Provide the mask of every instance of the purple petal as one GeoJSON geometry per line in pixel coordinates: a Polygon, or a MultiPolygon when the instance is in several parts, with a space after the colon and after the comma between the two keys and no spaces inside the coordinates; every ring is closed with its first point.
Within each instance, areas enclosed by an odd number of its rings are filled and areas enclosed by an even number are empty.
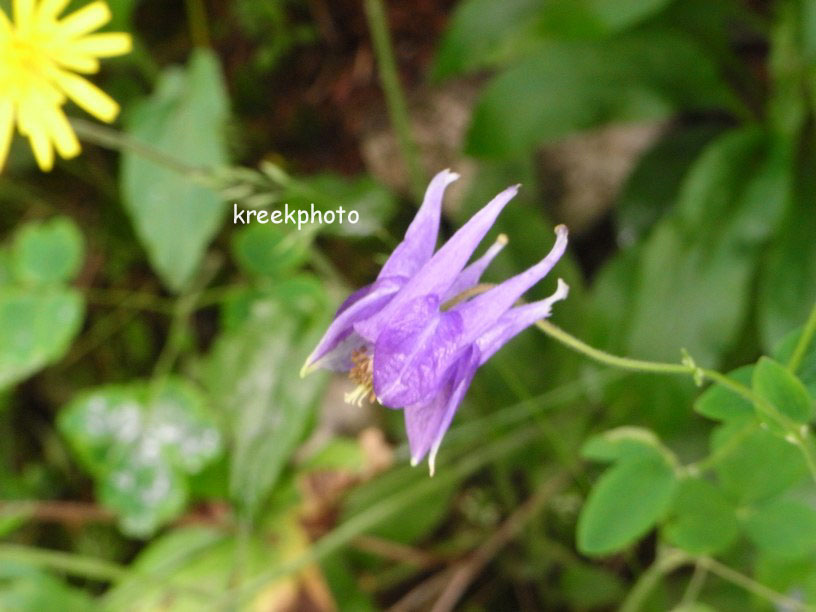
{"type": "Polygon", "coordinates": [[[440,221],[443,195],[447,186],[460,177],[449,170],[444,170],[436,175],[427,188],[423,202],[407,231],[403,240],[392,253],[380,271],[378,278],[383,278],[393,276],[411,277],[430,259],[435,249],[440,221]]]}
{"type": "Polygon", "coordinates": [[[503,282],[499,285],[476,297],[453,308],[451,312],[457,312],[462,317],[465,333],[461,341],[467,344],[475,341],[492,327],[503,314],[531,287],[547,275],[564,253],[567,245],[567,227],[560,225],[555,228],[557,236],[556,242],[547,256],[541,261],[527,270],[503,282]]]}
{"type": "Polygon", "coordinates": [[[476,261],[465,268],[456,278],[445,294],[442,299],[443,304],[465,291],[475,286],[480,280],[482,275],[486,269],[508,242],[506,234],[500,234],[493,245],[476,261]]]}
{"type": "Polygon", "coordinates": [[[452,360],[448,352],[450,348],[458,346],[455,340],[462,336],[461,318],[456,314],[439,312],[439,296],[427,295],[416,298],[398,310],[390,325],[382,332],[374,345],[373,356],[373,387],[376,395],[383,404],[392,408],[400,408],[410,405],[429,401],[439,392],[452,360]]]}
{"type": "Polygon", "coordinates": [[[312,353],[306,360],[301,371],[301,377],[320,367],[343,370],[350,357],[351,352],[366,342],[354,333],[354,324],[371,316],[387,304],[407,280],[400,277],[382,278],[353,293],[339,308],[334,319],[312,353]],[[351,346],[347,339],[352,337],[360,339],[356,346],[351,346]]]}
{"type": "Polygon", "coordinates": [[[469,351],[461,357],[453,369],[446,384],[431,402],[407,407],[404,411],[405,425],[411,451],[411,463],[416,466],[430,451],[429,462],[430,472],[432,476],[435,468],[435,457],[443,439],[480,363],[479,350],[472,346],[469,351]]]}
{"type": "Polygon", "coordinates": [[[541,319],[549,317],[552,305],[556,302],[564,299],[568,296],[569,287],[562,279],[558,279],[558,285],[556,291],[548,298],[528,304],[512,308],[500,317],[496,324],[489,329],[476,342],[481,354],[480,365],[484,364],[490,357],[519,332],[541,319]]]}
{"type": "Polygon", "coordinates": [[[462,270],[476,248],[489,230],[504,207],[517,193],[519,186],[513,186],[503,191],[484,207],[450,238],[408,282],[391,303],[376,315],[365,321],[355,325],[355,330],[363,337],[374,343],[380,333],[398,310],[405,304],[423,295],[444,295],[462,270]]]}

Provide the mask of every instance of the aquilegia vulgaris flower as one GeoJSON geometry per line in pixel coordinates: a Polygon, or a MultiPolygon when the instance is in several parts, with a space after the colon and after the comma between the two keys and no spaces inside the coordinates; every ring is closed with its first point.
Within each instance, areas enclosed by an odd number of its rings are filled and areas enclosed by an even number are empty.
{"type": "Polygon", "coordinates": [[[115,101],[79,74],[97,73],[100,67],[98,58],[127,54],[131,47],[131,35],[124,33],[91,33],[112,19],[108,5],[98,0],[59,20],[59,16],[65,9],[70,0],[13,0],[13,23],[0,8],[0,171],[4,165],[10,145],[15,121],[21,134],[28,138],[37,163],[45,172],[53,167],[55,149],[60,156],[67,159],[80,153],[80,144],[62,109],[68,98],[89,113],[103,121],[110,122],[118,115],[119,107],[115,101]]]}
{"type": "Polygon", "coordinates": [[[428,187],[424,200],[404,239],[387,260],[374,283],[354,292],[339,308],[332,323],[304,365],[301,376],[321,367],[346,372],[359,386],[345,397],[348,402],[377,401],[389,408],[403,410],[413,466],[428,455],[432,475],[437,450],[478,368],[517,333],[550,314],[552,304],[567,297],[568,287],[560,278],[555,293],[542,301],[515,306],[521,296],[548,273],[564,253],[567,242],[567,227],[556,226],[556,241],[548,255],[535,266],[485,291],[472,291],[488,265],[507,241],[502,236],[484,255],[466,267],[467,262],[506,204],[517,194],[518,186],[510,187],[495,197],[434,253],[438,233],[444,190],[458,175],[446,170],[436,175],[428,187]]]}

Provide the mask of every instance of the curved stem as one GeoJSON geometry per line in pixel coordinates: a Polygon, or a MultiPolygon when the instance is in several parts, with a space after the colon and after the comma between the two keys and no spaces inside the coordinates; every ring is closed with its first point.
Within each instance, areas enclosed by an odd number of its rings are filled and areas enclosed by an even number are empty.
{"type": "Polygon", "coordinates": [[[661,578],[670,573],[679,567],[690,562],[691,558],[681,551],[675,550],[661,552],[656,561],[643,573],[630,591],[619,609],[622,612],[636,612],[642,608],[645,602],[661,578]]]}
{"type": "Polygon", "coordinates": [[[798,370],[816,332],[816,306],[815,304],[810,313],[807,321],[788,363],[788,369],[795,374],[798,370]]]}

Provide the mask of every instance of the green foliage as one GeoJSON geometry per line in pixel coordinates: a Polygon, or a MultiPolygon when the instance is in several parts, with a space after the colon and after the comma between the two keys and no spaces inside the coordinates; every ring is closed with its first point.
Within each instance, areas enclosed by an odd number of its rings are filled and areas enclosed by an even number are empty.
{"type": "Polygon", "coordinates": [[[204,252],[220,225],[226,210],[218,195],[195,180],[194,174],[199,167],[210,168],[225,164],[227,160],[224,131],[228,110],[228,102],[218,59],[209,51],[197,50],[192,53],[187,68],[172,67],[165,70],[152,96],[132,109],[126,117],[128,135],[181,161],[191,169],[181,174],[177,169],[168,168],[133,152],[125,152],[122,161],[121,186],[124,206],[156,272],[170,290],[180,292],[195,274],[204,252]]]}
{"type": "Polygon", "coordinates": [[[187,477],[200,471],[219,454],[221,447],[220,435],[205,399],[197,389],[181,379],[168,379],[145,383],[106,386],[86,392],[71,402],[60,415],[59,426],[80,461],[97,482],[99,499],[118,513],[122,529],[128,534],[145,537],[183,510],[187,500],[187,477]]]}
{"type": "Polygon", "coordinates": [[[663,536],[674,545],[693,554],[714,554],[723,552],[736,540],[738,532],[736,509],[717,486],[706,480],[690,477],[681,480],[667,519],[663,526],[663,536]]]}
{"type": "Polygon", "coordinates": [[[800,380],[780,364],[766,357],[762,357],[754,369],[752,377],[753,390],[757,397],[768,402],[782,414],[795,421],[804,424],[808,423],[814,416],[813,400],[800,380]]]}

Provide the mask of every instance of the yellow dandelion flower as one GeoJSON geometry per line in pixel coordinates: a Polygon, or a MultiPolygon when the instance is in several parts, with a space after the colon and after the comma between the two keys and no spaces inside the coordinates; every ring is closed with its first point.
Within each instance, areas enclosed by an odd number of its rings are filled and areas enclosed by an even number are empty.
{"type": "Polygon", "coordinates": [[[58,18],[71,0],[13,0],[13,22],[0,8],[0,171],[4,165],[11,142],[15,122],[20,133],[28,138],[38,165],[44,171],[51,170],[54,160],[54,150],[66,160],[80,153],[80,144],[62,109],[68,99],[102,121],[111,122],[119,113],[119,106],[112,98],[80,75],[99,72],[99,58],[124,54],[131,50],[131,36],[126,33],[92,33],[111,20],[110,8],[101,0],[96,0],[64,18],[58,18]]]}

